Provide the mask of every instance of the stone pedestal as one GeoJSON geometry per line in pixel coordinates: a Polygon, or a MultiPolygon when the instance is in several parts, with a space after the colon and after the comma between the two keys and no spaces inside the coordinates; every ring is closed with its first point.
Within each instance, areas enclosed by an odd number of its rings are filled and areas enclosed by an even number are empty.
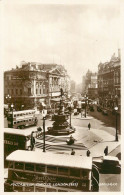
{"type": "Polygon", "coordinates": [[[62,102],[60,99],[60,104],[58,114],[55,114],[54,116],[54,120],[53,127],[48,127],[48,133],[52,135],[68,135],[75,132],[75,128],[71,126],[70,125],[67,120],[68,119],[68,115],[63,112],[63,109],[62,102]]]}

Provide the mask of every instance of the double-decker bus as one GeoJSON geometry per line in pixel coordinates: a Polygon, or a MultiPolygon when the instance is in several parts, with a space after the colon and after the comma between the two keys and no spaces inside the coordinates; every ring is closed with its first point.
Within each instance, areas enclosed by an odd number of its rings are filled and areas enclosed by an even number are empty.
{"type": "Polygon", "coordinates": [[[4,128],[4,156],[6,159],[6,156],[10,154],[12,152],[19,149],[22,150],[29,150],[31,146],[31,136],[36,137],[40,137],[42,133],[42,131],[37,131],[39,130],[33,131],[30,129],[21,130],[17,129],[9,128],[4,128]]]}
{"type": "Polygon", "coordinates": [[[12,153],[7,157],[7,161],[9,161],[8,172],[8,179],[5,184],[5,192],[6,190],[6,186],[9,182],[11,190],[21,192],[80,192],[84,191],[87,192],[94,191],[98,191],[99,187],[99,173],[97,169],[94,170],[92,162],[92,157],[87,157],[63,154],[46,153],[39,151],[27,151],[17,150],[12,153]]]}
{"type": "Polygon", "coordinates": [[[36,126],[38,121],[36,116],[35,115],[35,110],[24,110],[22,111],[13,111],[8,113],[8,118],[7,116],[8,123],[8,127],[11,128],[15,128],[24,129],[25,127],[34,125],[36,126]]]}

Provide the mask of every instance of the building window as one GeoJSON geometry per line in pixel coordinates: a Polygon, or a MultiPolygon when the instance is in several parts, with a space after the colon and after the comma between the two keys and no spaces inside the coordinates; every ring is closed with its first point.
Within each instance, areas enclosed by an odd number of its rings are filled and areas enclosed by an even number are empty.
{"type": "Polygon", "coordinates": [[[13,96],[13,90],[12,88],[11,93],[13,96]]]}
{"type": "Polygon", "coordinates": [[[40,90],[40,95],[41,93],[41,88],[40,90]]]}
{"type": "Polygon", "coordinates": [[[9,88],[8,90],[8,95],[9,93],[9,88]]]}
{"type": "Polygon", "coordinates": [[[31,95],[31,88],[28,88],[28,95],[31,95]]]}
{"type": "Polygon", "coordinates": [[[22,89],[20,89],[20,95],[22,95],[22,89]]]}
{"type": "Polygon", "coordinates": [[[16,89],[16,95],[18,95],[18,89],[16,89]]]}
{"type": "Polygon", "coordinates": [[[38,89],[36,89],[36,95],[38,93],[38,89]]]}

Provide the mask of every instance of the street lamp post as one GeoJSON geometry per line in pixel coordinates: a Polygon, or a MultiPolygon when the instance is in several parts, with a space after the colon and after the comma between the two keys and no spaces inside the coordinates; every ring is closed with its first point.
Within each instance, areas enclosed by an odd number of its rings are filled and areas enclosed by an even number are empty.
{"type": "Polygon", "coordinates": [[[9,108],[9,100],[11,99],[11,95],[8,94],[6,97],[6,98],[8,105],[8,110],[9,108]]]}
{"type": "Polygon", "coordinates": [[[86,114],[87,102],[88,98],[89,97],[85,96],[85,117],[86,119],[86,114]]]}
{"type": "Polygon", "coordinates": [[[72,103],[70,103],[69,107],[68,110],[69,108],[70,118],[70,128],[71,126],[71,119],[72,107],[72,103]]]}
{"type": "Polygon", "coordinates": [[[118,107],[116,105],[115,109],[116,113],[116,132],[115,137],[115,141],[119,141],[118,140],[117,127],[118,122],[117,124],[118,120],[117,122],[117,115],[118,107]]]}
{"type": "Polygon", "coordinates": [[[12,129],[13,127],[13,109],[14,105],[12,104],[11,103],[12,115],[12,129]]]}
{"type": "Polygon", "coordinates": [[[43,152],[45,152],[45,121],[47,113],[47,110],[45,109],[44,108],[42,112],[43,120],[43,152]]]}
{"type": "Polygon", "coordinates": [[[70,105],[70,128],[71,126],[71,110],[72,110],[70,105]]]}

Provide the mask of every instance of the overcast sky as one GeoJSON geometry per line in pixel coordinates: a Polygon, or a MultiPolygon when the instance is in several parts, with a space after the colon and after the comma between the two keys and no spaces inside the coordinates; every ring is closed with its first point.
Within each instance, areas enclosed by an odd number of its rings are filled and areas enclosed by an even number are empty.
{"type": "Polygon", "coordinates": [[[93,71],[97,71],[99,63],[109,61],[114,51],[117,56],[118,48],[120,48],[120,8],[119,4],[110,4],[105,5],[101,4],[96,4],[66,5],[62,5],[26,4],[8,4],[4,5],[4,59],[3,63],[4,65],[4,70],[7,70],[20,64],[21,61],[33,61],[44,63],[52,63],[63,64],[67,70],[72,79],[76,81],[77,83],[81,82],[83,76],[87,71],[89,69],[93,71]]]}

